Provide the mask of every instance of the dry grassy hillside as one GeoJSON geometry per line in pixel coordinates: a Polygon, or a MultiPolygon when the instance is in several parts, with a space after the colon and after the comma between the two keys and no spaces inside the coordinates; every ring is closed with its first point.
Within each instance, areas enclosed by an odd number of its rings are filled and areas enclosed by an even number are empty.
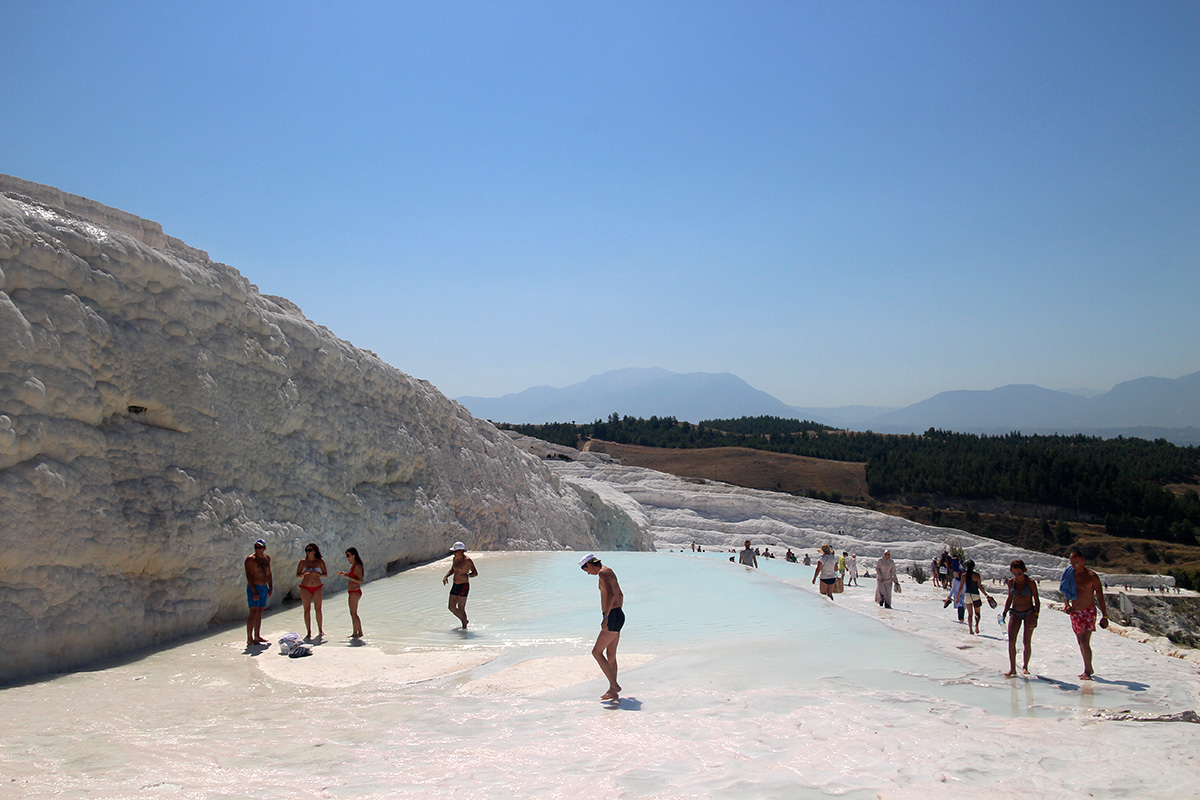
{"type": "MultiPolygon", "coordinates": [[[[656,448],[590,440],[581,445],[584,450],[607,453],[625,464],[648,468],[683,477],[707,479],[745,487],[803,495],[818,491],[827,495],[840,494],[842,501],[927,524],[956,528],[1039,551],[1063,555],[1072,547],[1042,538],[1040,518],[1008,513],[986,513],[962,510],[943,498],[936,506],[878,502],[869,497],[864,463],[828,460],[735,447],[700,449],[656,448]]],[[[1112,573],[1130,572],[1161,573],[1175,567],[1193,570],[1200,568],[1200,547],[1109,536],[1102,525],[1071,523],[1075,544],[1089,549],[1095,568],[1112,573]]]]}
{"type": "Polygon", "coordinates": [[[586,451],[607,453],[626,465],[644,467],[683,477],[700,478],[752,488],[796,494],[806,494],[810,489],[832,495],[835,491],[848,500],[865,500],[868,496],[864,463],[835,461],[735,447],[696,449],[658,448],[590,440],[582,446],[586,451]]]}

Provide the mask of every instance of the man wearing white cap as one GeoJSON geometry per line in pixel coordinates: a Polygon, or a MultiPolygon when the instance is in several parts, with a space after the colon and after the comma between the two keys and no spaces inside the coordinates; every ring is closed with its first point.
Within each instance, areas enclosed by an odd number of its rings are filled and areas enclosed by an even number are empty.
{"type": "Polygon", "coordinates": [[[452,575],[454,580],[450,590],[448,608],[462,623],[462,629],[466,629],[468,625],[468,619],[465,613],[465,606],[469,592],[469,578],[476,577],[478,573],[472,559],[466,556],[464,543],[456,542],[450,550],[454,554],[450,569],[442,579],[445,586],[452,575]]]}
{"type": "Polygon", "coordinates": [[[254,553],[246,558],[244,564],[247,583],[247,596],[249,611],[247,622],[247,646],[251,647],[270,643],[261,634],[262,617],[270,595],[273,591],[273,581],[270,556],[266,555],[266,542],[259,538],[254,544],[254,553]]]}
{"type": "Polygon", "coordinates": [[[609,689],[600,699],[609,701],[618,701],[621,688],[617,682],[618,665],[616,655],[621,630],[625,621],[623,610],[623,595],[614,571],[610,568],[602,565],[601,561],[593,554],[589,553],[580,560],[579,565],[587,574],[599,576],[599,589],[601,597],[602,615],[601,629],[593,648],[592,653],[609,681],[609,689]]]}

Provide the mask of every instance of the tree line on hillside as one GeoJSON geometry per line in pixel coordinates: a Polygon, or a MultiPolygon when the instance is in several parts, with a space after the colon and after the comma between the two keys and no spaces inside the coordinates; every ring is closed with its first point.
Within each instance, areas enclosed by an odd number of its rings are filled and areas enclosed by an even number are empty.
{"type": "Polygon", "coordinates": [[[588,438],[641,446],[681,448],[741,447],[834,460],[864,462],[870,493],[876,497],[899,494],[938,494],[977,500],[993,499],[1062,507],[1103,518],[1110,535],[1196,544],[1200,518],[1200,496],[1192,489],[1180,495],[1164,487],[1169,483],[1193,483],[1200,474],[1200,449],[1176,446],[1162,439],[1151,441],[1134,438],[1105,439],[1082,435],[1021,435],[986,436],[931,429],[916,437],[842,431],[812,422],[765,417],[702,421],[698,426],[669,417],[636,418],[615,414],[589,424],[501,425],[520,433],[571,447],[588,438]]]}

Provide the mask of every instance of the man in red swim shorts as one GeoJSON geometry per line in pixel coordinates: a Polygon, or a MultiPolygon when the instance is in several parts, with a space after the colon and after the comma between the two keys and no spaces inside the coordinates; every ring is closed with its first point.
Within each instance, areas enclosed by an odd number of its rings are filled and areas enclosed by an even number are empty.
{"type": "Polygon", "coordinates": [[[1082,680],[1092,680],[1094,672],[1092,664],[1092,652],[1090,641],[1096,626],[1098,605],[1101,616],[1099,625],[1103,628],[1107,628],[1108,620],[1102,583],[1098,575],[1086,567],[1084,555],[1076,548],[1070,555],[1070,562],[1073,568],[1077,598],[1066,602],[1065,609],[1071,616],[1072,629],[1076,636],[1084,663],[1084,672],[1077,676],[1082,680]]]}

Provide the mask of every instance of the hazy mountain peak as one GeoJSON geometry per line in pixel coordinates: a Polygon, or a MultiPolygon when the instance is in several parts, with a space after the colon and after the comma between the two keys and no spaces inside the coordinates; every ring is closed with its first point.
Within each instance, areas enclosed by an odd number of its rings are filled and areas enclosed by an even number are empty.
{"type": "Polygon", "coordinates": [[[895,433],[921,432],[931,427],[972,433],[1045,433],[1056,432],[1167,438],[1181,444],[1200,444],[1200,371],[1174,379],[1148,377],[1120,383],[1110,391],[1088,397],[1076,392],[1047,389],[1033,384],[1011,384],[987,390],[948,390],[901,409],[848,406],[837,408],[808,408],[791,406],[753,387],[732,373],[676,373],[662,368],[637,368],[610,370],[561,389],[538,387],[499,398],[462,397],[457,399],[477,416],[510,423],[589,422],[617,413],[636,417],[669,416],[688,421],[766,415],[806,419],[845,428],[895,433]]]}

